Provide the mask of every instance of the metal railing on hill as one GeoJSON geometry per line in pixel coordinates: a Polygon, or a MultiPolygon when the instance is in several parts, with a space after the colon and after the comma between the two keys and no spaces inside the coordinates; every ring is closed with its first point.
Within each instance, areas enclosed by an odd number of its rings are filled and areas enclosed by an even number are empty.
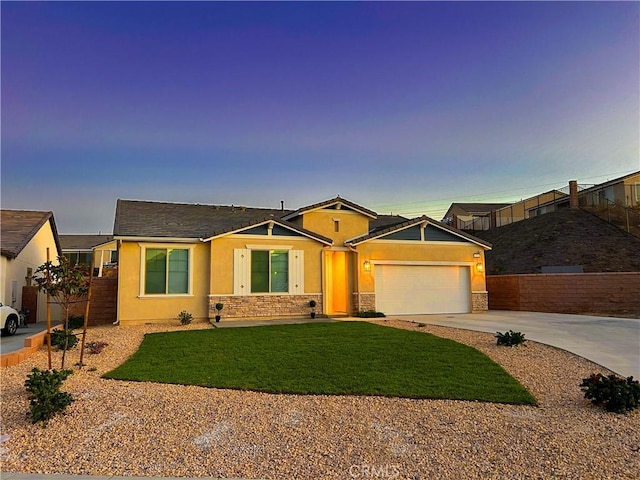
{"type": "Polygon", "coordinates": [[[578,197],[580,207],[585,210],[595,215],[613,225],[639,238],[640,238],[640,207],[630,208],[614,202],[606,198],[599,198],[597,203],[591,202],[589,197],[583,195],[578,197]]]}

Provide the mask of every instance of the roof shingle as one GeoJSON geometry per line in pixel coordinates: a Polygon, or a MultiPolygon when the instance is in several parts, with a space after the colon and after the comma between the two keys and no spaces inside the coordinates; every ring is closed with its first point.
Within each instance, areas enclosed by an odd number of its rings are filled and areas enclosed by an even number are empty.
{"type": "Polygon", "coordinates": [[[46,222],[50,222],[57,250],[58,257],[62,253],[59,241],[57,230],[54,219],[53,212],[20,210],[9,210],[1,209],[0,234],[1,254],[6,257],[12,259],[18,256],[21,252],[46,222]]]}

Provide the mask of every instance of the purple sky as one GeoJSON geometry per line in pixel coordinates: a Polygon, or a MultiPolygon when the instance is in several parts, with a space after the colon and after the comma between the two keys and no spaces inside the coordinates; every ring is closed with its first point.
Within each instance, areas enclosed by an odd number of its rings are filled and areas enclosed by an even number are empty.
{"type": "Polygon", "coordinates": [[[116,198],[278,207],[282,199],[290,209],[340,195],[382,213],[441,218],[451,202],[515,200],[565,185],[571,179],[593,184],[640,169],[640,3],[532,3],[345,3],[1,2],[2,131],[2,208],[53,210],[61,233],[111,232],[116,198]]]}

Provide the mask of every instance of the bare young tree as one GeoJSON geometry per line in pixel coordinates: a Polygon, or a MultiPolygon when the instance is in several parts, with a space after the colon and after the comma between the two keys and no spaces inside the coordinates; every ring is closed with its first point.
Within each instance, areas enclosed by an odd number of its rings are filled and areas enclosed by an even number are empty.
{"type": "Polygon", "coordinates": [[[35,271],[34,278],[39,290],[45,292],[56,300],[54,301],[61,306],[64,312],[64,326],[65,334],[61,368],[64,368],[66,351],[68,346],[69,324],[70,311],[74,304],[85,301],[89,290],[89,281],[88,277],[90,273],[89,266],[82,264],[72,265],[66,257],[60,256],[56,265],[49,261],[42,265],[35,271]]]}

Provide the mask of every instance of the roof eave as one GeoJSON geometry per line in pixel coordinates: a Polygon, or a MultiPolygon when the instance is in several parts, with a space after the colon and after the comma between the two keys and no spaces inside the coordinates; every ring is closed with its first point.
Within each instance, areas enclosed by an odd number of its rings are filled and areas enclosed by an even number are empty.
{"type": "Polygon", "coordinates": [[[334,240],[313,233],[305,229],[300,228],[289,223],[273,219],[265,219],[260,221],[225,231],[213,234],[210,236],[201,240],[204,242],[208,242],[215,239],[234,234],[242,233],[240,232],[269,223],[277,224],[283,227],[294,231],[326,245],[332,245],[334,240]]]}

